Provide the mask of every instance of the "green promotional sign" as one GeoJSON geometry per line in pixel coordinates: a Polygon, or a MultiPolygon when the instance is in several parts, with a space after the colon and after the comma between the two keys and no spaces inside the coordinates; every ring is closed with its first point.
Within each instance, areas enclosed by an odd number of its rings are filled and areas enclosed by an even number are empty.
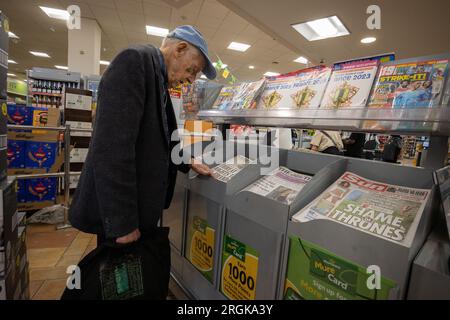
{"type": "Polygon", "coordinates": [[[222,259],[221,285],[220,290],[228,299],[237,300],[254,300],[256,292],[257,278],[259,258],[259,253],[252,248],[226,234],[223,248],[222,259]]]}
{"type": "Polygon", "coordinates": [[[27,94],[27,84],[24,82],[16,79],[12,79],[8,78],[7,81],[7,92],[19,95],[26,96],[27,94]]]}
{"type": "Polygon", "coordinates": [[[338,300],[380,300],[387,299],[391,290],[396,286],[395,282],[380,276],[378,290],[377,287],[376,274],[369,272],[363,267],[342,258],[314,244],[294,236],[290,236],[290,241],[287,276],[285,286],[285,290],[284,299],[291,300],[323,300],[327,299],[338,300]]]}
{"type": "Polygon", "coordinates": [[[194,266],[208,281],[212,282],[213,276],[214,249],[215,241],[215,231],[207,222],[207,221],[197,216],[193,216],[192,223],[188,233],[188,242],[187,258],[194,266]]]}

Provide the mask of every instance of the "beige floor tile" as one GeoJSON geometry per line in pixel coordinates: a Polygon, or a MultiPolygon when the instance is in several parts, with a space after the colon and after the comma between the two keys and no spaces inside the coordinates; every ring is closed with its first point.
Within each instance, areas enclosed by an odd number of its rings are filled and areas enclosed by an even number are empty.
{"type": "Polygon", "coordinates": [[[59,231],[46,232],[34,233],[27,235],[27,247],[31,249],[46,248],[50,248],[67,247],[71,245],[71,244],[78,235],[78,231],[74,230],[57,230],[59,231]]]}
{"type": "Polygon", "coordinates": [[[35,295],[34,294],[33,300],[59,300],[66,286],[66,280],[64,279],[61,279],[57,280],[46,280],[44,283],[35,295]]]}
{"type": "Polygon", "coordinates": [[[30,298],[32,298],[40,288],[44,282],[43,280],[37,280],[35,281],[30,281],[29,287],[30,293],[30,298]]]}
{"type": "Polygon", "coordinates": [[[64,248],[47,248],[43,249],[27,249],[29,264],[30,268],[37,268],[54,267],[64,253],[66,249],[64,248]]]}
{"type": "Polygon", "coordinates": [[[28,224],[27,227],[27,232],[28,236],[30,234],[44,232],[50,232],[55,231],[56,227],[55,225],[47,224],[28,224]]]}
{"type": "Polygon", "coordinates": [[[61,258],[56,265],[56,267],[67,267],[71,265],[77,265],[78,263],[81,259],[81,255],[68,255],[64,254],[61,258]]]}
{"type": "Polygon", "coordinates": [[[30,271],[30,281],[41,281],[45,280],[66,279],[70,275],[66,273],[67,267],[50,267],[48,268],[31,268],[30,271]]]}
{"type": "Polygon", "coordinates": [[[89,246],[97,246],[97,237],[98,236],[94,235],[89,243],[89,246]]]}
{"type": "Polygon", "coordinates": [[[80,230],[77,236],[77,238],[87,238],[92,239],[92,237],[96,236],[93,234],[85,233],[81,231],[80,230]]]}
{"type": "Polygon", "coordinates": [[[95,246],[88,246],[83,254],[82,258],[80,259],[82,259],[97,247],[95,246]]]}
{"type": "Polygon", "coordinates": [[[85,251],[91,240],[92,239],[86,238],[76,238],[72,243],[67,249],[65,253],[67,255],[82,255],[85,251]]]}

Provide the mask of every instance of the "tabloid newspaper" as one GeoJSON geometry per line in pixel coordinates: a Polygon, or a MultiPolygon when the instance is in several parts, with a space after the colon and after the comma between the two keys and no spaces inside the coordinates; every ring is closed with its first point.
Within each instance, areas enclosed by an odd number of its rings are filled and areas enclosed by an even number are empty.
{"type": "Polygon", "coordinates": [[[219,165],[213,168],[212,169],[213,176],[218,180],[223,182],[227,182],[237,174],[244,168],[250,164],[255,162],[243,156],[239,155],[234,157],[219,165]]]}
{"type": "Polygon", "coordinates": [[[416,230],[431,190],[411,188],[381,183],[362,177],[351,172],[346,172],[323,193],[302,210],[293,216],[292,220],[298,222],[305,222],[317,219],[328,219],[367,233],[410,247],[416,230]]]}
{"type": "Polygon", "coordinates": [[[285,167],[279,167],[267,175],[256,181],[243,190],[252,192],[277,201],[290,205],[305,185],[311,180],[311,176],[297,173],[285,167]]]}

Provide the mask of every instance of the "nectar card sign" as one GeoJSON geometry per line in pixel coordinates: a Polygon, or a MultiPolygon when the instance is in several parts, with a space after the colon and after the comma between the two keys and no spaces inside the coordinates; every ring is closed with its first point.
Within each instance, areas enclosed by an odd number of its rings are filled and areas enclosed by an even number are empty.
{"type": "Polygon", "coordinates": [[[340,257],[327,250],[295,236],[290,236],[290,240],[287,275],[285,285],[284,299],[289,300],[374,300],[381,300],[388,299],[390,291],[397,285],[394,282],[381,276],[379,288],[369,288],[368,281],[373,274],[369,272],[363,267],[340,257]]]}
{"type": "Polygon", "coordinates": [[[254,300],[256,291],[257,279],[259,256],[258,252],[245,244],[227,235],[225,235],[222,257],[222,262],[221,285],[220,290],[228,299],[235,300],[254,300]]]}
{"type": "Polygon", "coordinates": [[[211,282],[212,282],[213,277],[214,250],[215,246],[215,231],[207,222],[207,221],[197,216],[193,216],[193,222],[189,231],[190,233],[190,247],[188,251],[188,259],[205,278],[211,282]]]}

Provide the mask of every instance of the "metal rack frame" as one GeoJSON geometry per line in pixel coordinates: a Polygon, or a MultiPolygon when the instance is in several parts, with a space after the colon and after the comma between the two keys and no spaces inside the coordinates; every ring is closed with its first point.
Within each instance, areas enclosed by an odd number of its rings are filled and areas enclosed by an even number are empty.
{"type": "Polygon", "coordinates": [[[59,131],[59,132],[64,131],[64,172],[52,173],[44,173],[21,175],[16,175],[15,178],[20,179],[38,178],[55,177],[64,177],[64,221],[55,228],[60,229],[70,228],[71,226],[68,220],[68,212],[70,204],[70,176],[76,175],[80,175],[82,172],[70,172],[70,132],[92,132],[92,129],[72,129],[70,125],[66,124],[65,126],[53,127],[39,127],[35,126],[13,125],[7,125],[8,130],[30,130],[34,129],[38,130],[59,131]]]}

